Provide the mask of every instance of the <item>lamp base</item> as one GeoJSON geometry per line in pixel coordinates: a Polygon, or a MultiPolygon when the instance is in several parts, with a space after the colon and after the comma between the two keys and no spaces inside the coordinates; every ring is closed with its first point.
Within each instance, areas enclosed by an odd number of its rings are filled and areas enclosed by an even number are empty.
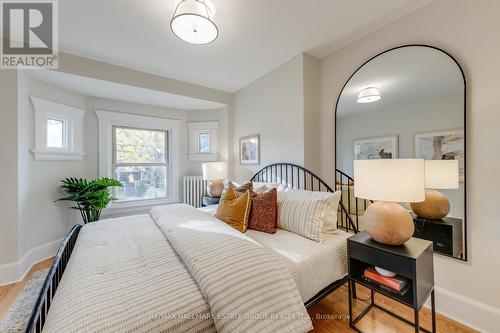
{"type": "Polygon", "coordinates": [[[438,191],[434,190],[425,190],[425,201],[421,202],[411,203],[411,207],[414,213],[420,217],[427,219],[439,220],[447,216],[450,210],[450,204],[448,199],[445,195],[438,191]]]}
{"type": "Polygon", "coordinates": [[[207,194],[211,197],[220,197],[223,191],[224,187],[223,181],[221,180],[210,180],[212,181],[208,181],[207,188],[207,194]]]}
{"type": "Polygon", "coordinates": [[[363,220],[365,228],[369,235],[375,240],[380,243],[390,245],[402,245],[413,236],[414,230],[414,223],[412,218],[408,211],[399,204],[391,202],[376,202],[368,206],[363,216],[363,220]]]}

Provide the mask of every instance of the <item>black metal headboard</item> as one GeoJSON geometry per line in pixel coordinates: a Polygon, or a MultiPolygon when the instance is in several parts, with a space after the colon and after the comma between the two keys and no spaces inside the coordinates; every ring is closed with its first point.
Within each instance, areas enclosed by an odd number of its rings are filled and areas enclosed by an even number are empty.
{"type": "MultiPolygon", "coordinates": [[[[314,173],[301,166],[290,163],[275,163],[266,166],[256,173],[251,179],[251,181],[270,183],[279,183],[289,188],[325,192],[335,192],[327,183],[314,173]]],[[[338,219],[337,223],[337,227],[358,232],[357,227],[351,217],[348,210],[341,200],[339,203],[342,215],[348,223],[339,223],[340,220],[343,221],[343,219],[338,219]]]]}

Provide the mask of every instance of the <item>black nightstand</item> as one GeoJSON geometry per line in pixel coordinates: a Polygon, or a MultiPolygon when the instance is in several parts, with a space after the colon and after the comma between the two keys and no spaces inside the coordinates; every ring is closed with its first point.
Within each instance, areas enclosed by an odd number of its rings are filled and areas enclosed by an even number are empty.
{"type": "Polygon", "coordinates": [[[382,244],[373,240],[365,230],[348,239],[349,279],[348,287],[349,291],[349,318],[351,328],[358,332],[362,332],[355,326],[371,308],[375,307],[415,327],[415,332],[419,332],[419,329],[426,332],[431,332],[419,326],[419,311],[427,298],[431,295],[432,327],[432,332],[436,333],[434,289],[433,258],[433,251],[432,242],[416,238],[412,238],[401,246],[391,246],[382,244]],[[392,271],[408,280],[409,287],[403,295],[388,291],[377,284],[366,280],[363,276],[365,268],[376,266],[392,271]],[[386,296],[414,309],[414,323],[377,304],[374,299],[375,292],[386,296]],[[352,287],[356,282],[372,290],[370,304],[354,319],[352,315],[352,287]]]}
{"type": "Polygon", "coordinates": [[[412,214],[415,226],[415,231],[413,235],[415,237],[433,241],[433,248],[435,252],[441,253],[449,256],[461,258],[463,257],[463,223],[462,219],[449,217],[446,217],[440,220],[434,220],[422,218],[412,214]]]}
{"type": "Polygon", "coordinates": [[[219,203],[220,197],[214,197],[206,196],[202,196],[202,207],[208,206],[211,205],[215,205],[219,203]]]}

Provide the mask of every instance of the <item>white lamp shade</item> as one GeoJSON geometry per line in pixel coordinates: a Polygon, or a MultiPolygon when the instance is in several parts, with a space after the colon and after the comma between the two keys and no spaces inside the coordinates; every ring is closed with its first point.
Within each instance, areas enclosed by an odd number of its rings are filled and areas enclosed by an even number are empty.
{"type": "Polygon", "coordinates": [[[185,41],[194,44],[206,44],[215,40],[218,35],[218,31],[217,27],[211,18],[211,10],[203,0],[182,0],[178,5],[170,24],[171,29],[176,36],[185,41]]]}
{"type": "Polygon", "coordinates": [[[377,101],[381,99],[381,97],[380,90],[376,87],[369,87],[361,90],[358,95],[357,102],[360,103],[369,103],[377,101]]]}
{"type": "Polygon", "coordinates": [[[202,164],[203,178],[205,180],[221,180],[227,178],[227,163],[225,162],[208,162],[202,164]]]}
{"type": "Polygon", "coordinates": [[[425,200],[424,175],[424,159],[380,159],[378,160],[354,160],[354,195],[359,198],[379,201],[400,202],[420,202],[425,200]]]}
{"type": "Polygon", "coordinates": [[[425,187],[429,189],[457,189],[459,186],[459,169],[458,160],[425,160],[425,187]]]}

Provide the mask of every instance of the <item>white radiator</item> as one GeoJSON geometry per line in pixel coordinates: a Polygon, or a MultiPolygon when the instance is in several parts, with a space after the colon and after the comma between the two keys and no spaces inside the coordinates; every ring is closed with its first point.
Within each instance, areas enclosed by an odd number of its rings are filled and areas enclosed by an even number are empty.
{"type": "Polygon", "coordinates": [[[202,207],[202,196],[207,195],[207,181],[203,180],[201,176],[184,176],[183,181],[183,202],[192,206],[197,207],[202,207]]]}

